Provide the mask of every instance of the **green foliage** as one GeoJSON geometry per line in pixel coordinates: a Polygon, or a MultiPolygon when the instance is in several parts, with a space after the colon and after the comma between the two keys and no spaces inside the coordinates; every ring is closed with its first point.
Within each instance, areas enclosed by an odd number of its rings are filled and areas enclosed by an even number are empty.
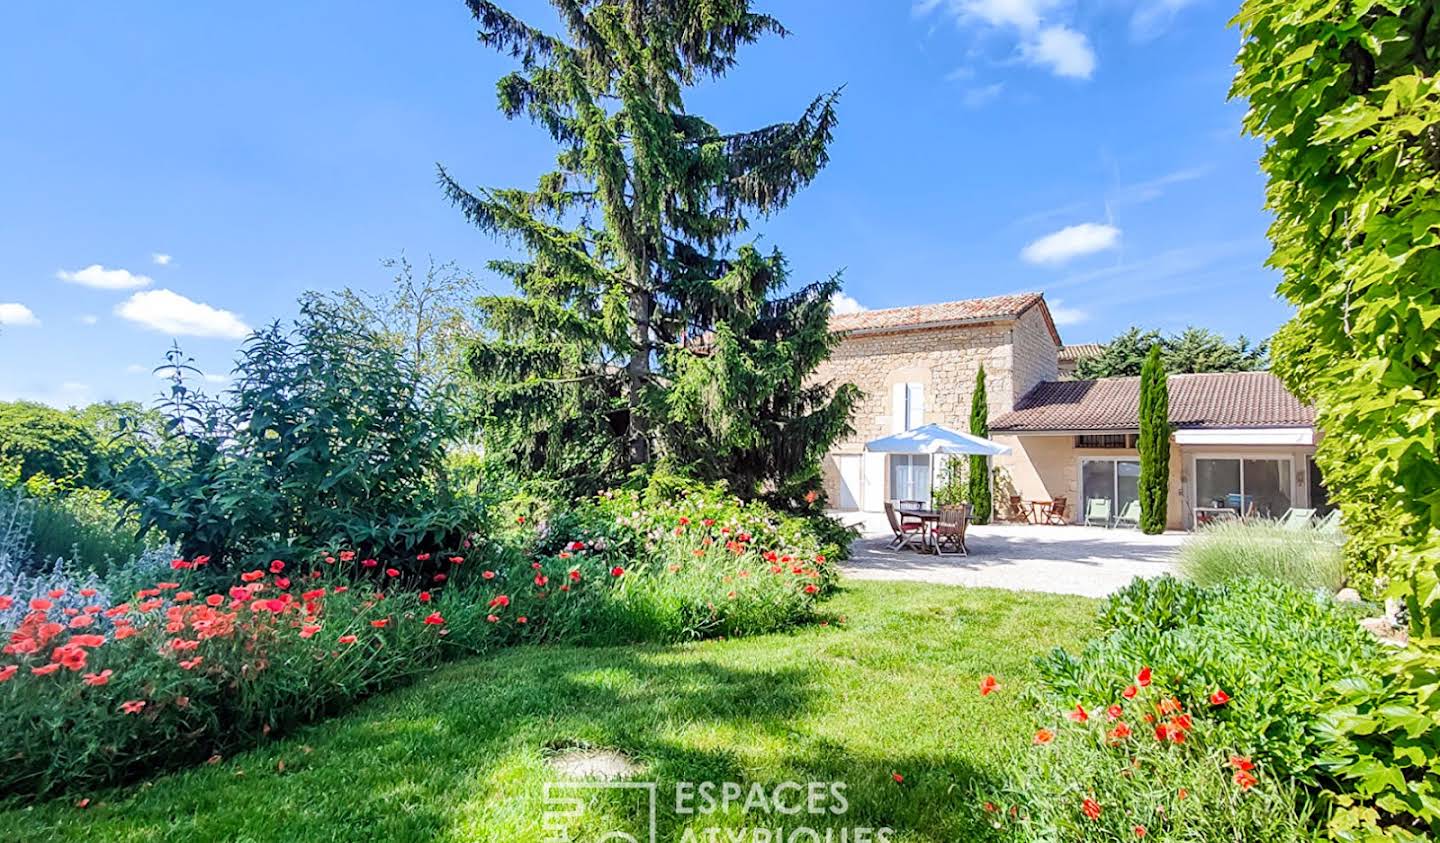
{"type": "Polygon", "coordinates": [[[1312,529],[1300,530],[1282,528],[1273,522],[1260,520],[1247,522],[1233,521],[1209,525],[1189,536],[1180,549],[1180,565],[1186,576],[1202,586],[1217,585],[1250,577],[1278,580],[1300,588],[1338,591],[1345,582],[1340,537],[1312,529]]]}
{"type": "Polygon", "coordinates": [[[846,430],[857,389],[813,382],[811,376],[837,340],[828,330],[829,305],[839,283],[833,277],[788,293],[784,257],[732,242],[747,230],[752,216],[776,213],[824,167],[835,118],[836,94],[820,96],[795,121],[728,135],[686,109],[681,95],[701,78],[720,76],[733,64],[738,48],[783,29],[773,18],[751,12],[749,0],[720,0],[698,11],[690,6],[611,0],[579,6],[555,0],[566,32],[551,36],[485,0],[468,0],[484,43],[519,60],[521,68],[498,81],[500,108],[509,118],[524,115],[545,129],[559,148],[556,170],[541,177],[536,189],[466,190],[442,168],[439,177],[447,196],[482,230],[523,247],[529,259],[490,264],[518,291],[514,296],[483,296],[479,301],[482,335],[467,349],[488,453],[520,479],[538,475],[568,495],[583,496],[624,481],[631,470],[663,458],[671,467],[704,479],[725,480],[735,492],[793,505],[818,487],[819,457],[846,430]]]}
{"type": "Polygon", "coordinates": [[[1277,582],[1253,579],[1210,588],[1181,584],[1168,577],[1152,581],[1137,580],[1108,599],[1101,612],[1106,634],[1088,643],[1078,656],[1056,649],[1042,665],[1047,695],[1060,706],[1104,706],[1117,701],[1142,667],[1152,667],[1155,692],[1179,701],[1185,711],[1210,713],[1211,744],[1253,757],[1277,775],[1315,784],[1324,778],[1316,763],[1318,752],[1314,727],[1328,703],[1327,688],[1336,681],[1357,677],[1377,679],[1383,667],[1379,644],[1356,623],[1356,619],[1324,597],[1277,582]],[[1210,694],[1222,690],[1231,698],[1223,706],[1212,705],[1210,694]]]}
{"type": "Polygon", "coordinates": [[[941,456],[942,461],[939,473],[939,482],[931,492],[936,505],[957,505],[963,503],[969,498],[970,490],[965,468],[968,458],[957,456],[941,456]]]}
{"type": "MultiPolygon", "coordinates": [[[[972,517],[975,524],[987,524],[992,515],[992,492],[988,456],[971,455],[969,459],[969,499],[973,506],[972,517]]],[[[978,368],[972,396],[970,415],[970,433],[985,438],[989,438],[988,401],[985,382],[986,376],[983,365],[978,368]]]]}
{"type": "Polygon", "coordinates": [[[1415,648],[1399,654],[1386,679],[1359,678],[1337,682],[1338,704],[1325,714],[1320,731],[1324,766],[1338,781],[1329,831],[1335,839],[1345,841],[1390,840],[1412,842],[1440,839],[1440,722],[1435,713],[1440,707],[1440,659],[1433,650],[1415,648]]]}
{"type": "Polygon", "coordinates": [[[1233,343],[1227,342],[1224,337],[1208,329],[1188,327],[1179,333],[1164,337],[1157,331],[1131,327],[1108,342],[1099,354],[1078,360],[1075,376],[1084,379],[1140,375],[1146,358],[1152,348],[1159,346],[1165,371],[1169,374],[1211,372],[1253,371],[1267,368],[1269,344],[1264,342],[1254,346],[1242,335],[1233,343]]]}
{"type": "Polygon", "coordinates": [[[1267,206],[1274,215],[1270,264],[1283,274],[1279,290],[1296,308],[1295,315],[1276,337],[1276,370],[1294,391],[1317,406],[1317,426],[1327,432],[1316,453],[1333,500],[1345,511],[1352,536],[1378,556],[1400,595],[1409,598],[1415,638],[1440,634],[1440,451],[1435,445],[1440,398],[1436,321],[1440,319],[1440,79],[1440,30],[1430,4],[1248,1],[1235,19],[1243,38],[1232,95],[1248,99],[1245,130],[1267,142],[1261,165],[1268,177],[1267,206]]]}
{"type": "Polygon", "coordinates": [[[1159,534],[1165,530],[1167,517],[1171,426],[1169,420],[1169,403],[1167,377],[1161,362],[1161,353],[1158,346],[1152,346],[1141,373],[1139,408],[1139,435],[1137,445],[1140,464],[1138,495],[1141,506],[1140,529],[1146,534],[1159,534]]]}
{"type": "MultiPolygon", "coordinates": [[[[13,507],[26,508],[29,527],[29,548],[22,569],[39,570],[58,559],[75,560],[102,574],[115,567],[126,565],[141,555],[153,543],[140,533],[139,520],[124,504],[108,491],[84,487],[69,488],[36,474],[27,483],[5,490],[1,484],[0,489],[13,507]]],[[[0,503],[0,520],[5,520],[5,505],[0,503]]]]}
{"type": "Polygon", "coordinates": [[[64,482],[84,484],[93,476],[96,465],[94,458],[97,446],[95,437],[88,428],[69,413],[36,403],[21,401],[0,403],[0,460],[19,461],[19,477],[22,481],[39,474],[64,482]]]}
{"type": "Polygon", "coordinates": [[[306,302],[293,331],[274,325],[251,336],[244,344],[231,387],[220,402],[191,391],[184,381],[189,367],[177,350],[170,355],[171,388],[164,439],[158,443],[140,438],[116,489],[138,507],[142,528],[154,527],[179,545],[186,556],[208,555],[219,568],[252,556],[294,556],[350,542],[369,555],[404,553],[453,542],[467,513],[466,501],[454,498],[444,476],[446,449],[458,436],[459,424],[442,392],[433,391],[394,350],[345,314],[317,300],[306,302]]]}

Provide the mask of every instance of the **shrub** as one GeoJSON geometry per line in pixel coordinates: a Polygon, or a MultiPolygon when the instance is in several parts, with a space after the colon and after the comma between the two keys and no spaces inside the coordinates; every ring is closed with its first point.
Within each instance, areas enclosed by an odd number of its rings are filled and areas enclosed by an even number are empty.
{"type": "Polygon", "coordinates": [[[1219,585],[1236,580],[1253,577],[1275,580],[1301,588],[1337,591],[1344,583],[1344,566],[1340,541],[1334,536],[1315,530],[1285,529],[1270,521],[1215,523],[1202,529],[1187,539],[1180,551],[1180,563],[1185,575],[1201,585],[1219,585]]]}
{"type": "Polygon", "coordinates": [[[1223,691],[1231,700],[1217,713],[1214,729],[1220,743],[1310,784],[1317,781],[1314,725],[1326,703],[1326,688],[1342,678],[1379,676],[1382,664],[1379,646],[1349,615],[1325,597],[1276,582],[1250,579],[1208,589],[1178,585],[1164,577],[1156,582],[1137,581],[1110,598],[1101,614],[1106,621],[1125,620],[1085,646],[1078,657],[1057,649],[1040,664],[1048,697],[1067,705],[1108,700],[1142,665],[1151,667],[1157,691],[1176,698],[1189,710],[1203,709],[1214,692],[1223,691]]]}
{"type": "Polygon", "coordinates": [[[89,429],[66,412],[40,404],[22,401],[0,404],[0,461],[18,463],[20,481],[39,474],[76,483],[84,483],[93,473],[96,442],[89,429]]]}
{"type": "Polygon", "coordinates": [[[368,555],[409,558],[417,551],[455,545],[468,506],[452,496],[444,475],[446,449],[458,438],[459,424],[444,396],[433,391],[403,357],[365,326],[320,300],[306,301],[293,331],[274,325],[248,338],[233,375],[233,387],[218,401],[196,394],[185,383],[191,368],[177,350],[170,353],[171,397],[165,405],[167,442],[140,441],[118,461],[125,465],[116,489],[138,506],[143,528],[155,527],[180,546],[186,556],[208,555],[216,567],[232,567],[249,559],[304,555],[350,540],[368,555]]]}

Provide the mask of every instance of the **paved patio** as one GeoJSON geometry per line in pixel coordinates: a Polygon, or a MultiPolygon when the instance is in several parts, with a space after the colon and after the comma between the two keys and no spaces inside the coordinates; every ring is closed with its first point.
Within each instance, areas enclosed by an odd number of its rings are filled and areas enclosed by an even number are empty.
{"type": "Polygon", "coordinates": [[[847,575],[864,579],[908,580],[974,587],[987,587],[1102,597],[1129,583],[1133,577],[1152,577],[1176,571],[1175,555],[1186,534],[1175,532],[1150,537],[1132,529],[1110,529],[1080,526],[1002,525],[972,526],[967,533],[968,557],[924,555],[909,550],[895,551],[886,548],[892,535],[883,513],[832,513],[844,523],[860,525],[863,537],[854,543],[851,559],[842,567],[847,575]]]}

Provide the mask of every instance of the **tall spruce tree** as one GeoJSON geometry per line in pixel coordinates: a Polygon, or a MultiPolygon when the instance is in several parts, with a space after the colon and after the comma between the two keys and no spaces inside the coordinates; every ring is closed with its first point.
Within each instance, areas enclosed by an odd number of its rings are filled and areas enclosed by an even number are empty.
{"type": "Polygon", "coordinates": [[[540,178],[536,189],[464,189],[442,166],[438,176],[447,195],[480,229],[524,247],[530,258],[490,265],[517,289],[514,296],[486,296],[479,301],[485,335],[468,350],[478,385],[488,454],[517,470],[561,481],[571,492],[597,489],[660,457],[707,477],[727,479],[737,493],[799,494],[817,475],[819,457],[847,428],[857,389],[807,382],[836,341],[827,326],[831,298],[840,286],[835,277],[783,294],[787,279],[783,257],[732,243],[760,215],[779,211],[826,164],[838,93],[819,95],[796,121],[728,135],[684,109],[683,90],[704,78],[720,76],[736,62],[736,50],[766,34],[787,34],[773,17],[752,12],[748,0],[554,0],[565,34],[543,33],[488,1],[468,0],[482,43],[513,56],[521,67],[498,81],[500,108],[509,117],[526,116],[544,128],[559,147],[556,169],[540,178]]]}
{"type": "Polygon", "coordinates": [[[1140,460],[1138,491],[1141,508],[1140,528],[1146,534],[1158,534],[1164,531],[1167,517],[1171,427],[1168,418],[1168,388],[1166,371],[1161,358],[1161,348],[1157,345],[1151,347],[1141,371],[1139,406],[1139,435],[1137,447],[1140,460]]]}
{"type": "MultiPolygon", "coordinates": [[[[990,522],[993,507],[988,457],[980,455],[971,455],[969,470],[969,498],[973,506],[972,518],[974,523],[983,524],[990,522]]],[[[978,369],[972,396],[970,419],[970,432],[975,435],[988,438],[989,434],[988,417],[988,403],[985,371],[982,364],[978,369]]]]}

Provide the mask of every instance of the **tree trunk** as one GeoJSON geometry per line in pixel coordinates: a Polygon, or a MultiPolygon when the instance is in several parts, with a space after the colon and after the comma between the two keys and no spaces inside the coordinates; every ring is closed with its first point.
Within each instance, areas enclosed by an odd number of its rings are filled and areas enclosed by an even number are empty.
{"type": "Polygon", "coordinates": [[[629,414],[627,438],[628,463],[632,467],[645,464],[650,460],[650,446],[648,424],[644,406],[644,390],[650,374],[651,327],[652,295],[647,291],[636,290],[630,294],[630,311],[633,348],[627,366],[627,401],[629,414]]]}

